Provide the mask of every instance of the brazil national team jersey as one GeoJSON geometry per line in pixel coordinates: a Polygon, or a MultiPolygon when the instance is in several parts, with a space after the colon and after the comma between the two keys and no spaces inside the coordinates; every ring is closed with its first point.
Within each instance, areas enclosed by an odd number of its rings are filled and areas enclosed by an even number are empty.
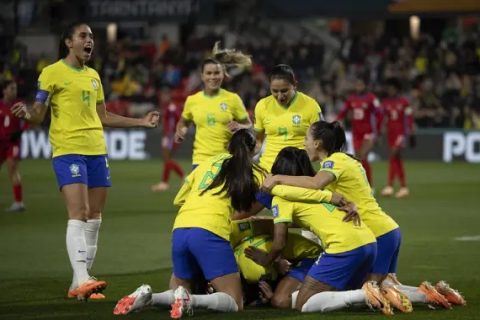
{"type": "MultiPolygon", "coordinates": [[[[225,196],[225,192],[216,195],[223,187],[223,185],[208,191],[202,194],[202,193],[212,182],[215,177],[218,173],[224,161],[232,156],[229,154],[220,154],[220,155],[210,158],[201,163],[186,179],[184,184],[174,200],[174,205],[181,207],[176,217],[173,229],[182,228],[202,228],[211,232],[229,241],[231,230],[231,218],[234,212],[230,198],[225,196]]],[[[262,184],[264,176],[262,171],[255,171],[254,173],[258,181],[258,185],[262,184]]]]}
{"type": "Polygon", "coordinates": [[[320,239],[326,253],[334,254],[346,252],[376,241],[375,237],[369,228],[363,224],[360,226],[356,226],[351,222],[344,222],[342,221],[346,214],[337,209],[334,205],[322,203],[312,204],[314,203],[291,202],[276,196],[273,198],[272,207],[272,211],[274,218],[274,223],[293,223],[303,229],[309,230],[313,233],[320,239]]]}
{"type": "Polygon", "coordinates": [[[192,158],[193,164],[198,164],[210,157],[227,152],[227,147],[232,134],[227,128],[227,124],[232,120],[241,121],[248,119],[248,114],[241,99],[237,94],[221,89],[217,95],[212,97],[205,95],[203,91],[197,93],[188,97],[185,104],[182,116],[185,120],[194,122],[196,126],[196,130],[193,154],[192,158]]]}
{"type": "Polygon", "coordinates": [[[99,75],[95,70],[85,66],[81,69],[77,69],[67,64],[63,59],[45,68],[38,79],[36,101],[51,107],[51,122],[49,136],[53,151],[53,157],[70,154],[89,155],[103,155],[107,153],[104,138],[103,126],[97,113],[96,104],[104,101],[104,94],[99,75]]]}
{"type": "Polygon", "coordinates": [[[303,93],[297,92],[293,100],[288,107],[279,105],[274,96],[269,96],[259,101],[255,108],[255,131],[264,132],[266,137],[266,145],[265,150],[260,159],[260,165],[269,172],[279,152],[284,148],[290,146],[304,149],[303,143],[308,129],[311,124],[320,120],[321,116],[321,111],[320,107],[316,101],[303,93]]]}
{"type": "Polygon", "coordinates": [[[347,199],[355,203],[358,209],[362,222],[372,230],[373,234],[378,237],[387,233],[399,227],[397,223],[380,208],[376,200],[372,195],[371,189],[363,167],[360,162],[341,152],[337,152],[322,161],[320,171],[329,172],[334,175],[336,180],[327,186],[328,190],[341,194],[347,199]]]}
{"type": "MultiPolygon", "coordinates": [[[[241,273],[246,280],[251,283],[257,283],[262,277],[266,276],[271,278],[271,280],[276,280],[277,274],[273,265],[265,267],[258,265],[252,260],[246,257],[244,250],[251,246],[255,247],[266,252],[270,252],[273,242],[271,235],[261,235],[259,236],[247,238],[234,248],[235,257],[241,273]]],[[[309,240],[298,234],[289,233],[286,245],[282,252],[282,257],[290,262],[294,265],[302,260],[306,258],[315,259],[319,256],[322,251],[321,247],[317,244],[309,240]]]]}

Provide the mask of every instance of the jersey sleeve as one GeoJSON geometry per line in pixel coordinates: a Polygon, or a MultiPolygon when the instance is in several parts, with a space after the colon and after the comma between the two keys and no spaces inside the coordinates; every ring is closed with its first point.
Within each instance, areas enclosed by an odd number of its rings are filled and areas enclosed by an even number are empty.
{"type": "Polygon", "coordinates": [[[265,130],[263,123],[264,121],[264,103],[261,101],[259,101],[256,106],[255,109],[255,117],[254,130],[260,132],[264,132],[265,130]]]}
{"type": "Polygon", "coordinates": [[[184,108],[181,117],[188,121],[193,121],[192,106],[191,96],[190,98],[189,96],[185,102],[184,108]]]}
{"type": "Polygon", "coordinates": [[[191,188],[194,182],[195,172],[197,171],[193,170],[185,180],[185,182],[180,190],[177,194],[173,202],[174,206],[179,207],[183,206],[191,190],[191,188]]]}
{"type": "Polygon", "coordinates": [[[243,102],[240,97],[236,94],[235,95],[233,109],[233,115],[235,120],[239,121],[243,121],[247,119],[248,119],[249,116],[246,110],[243,102]]]}
{"type": "Polygon", "coordinates": [[[273,195],[289,201],[321,203],[322,202],[330,203],[332,196],[332,192],[325,190],[317,190],[298,187],[289,186],[283,185],[277,185],[272,189],[271,194],[273,195]]]}
{"type": "Polygon", "coordinates": [[[271,209],[274,219],[274,224],[279,223],[291,223],[293,220],[293,211],[294,203],[288,201],[278,197],[274,197],[272,201],[272,209],[271,209]]]}
{"type": "Polygon", "coordinates": [[[231,224],[230,243],[233,248],[237,246],[241,241],[242,239],[255,236],[254,235],[254,225],[252,220],[251,220],[243,219],[245,220],[240,220],[232,221],[231,224]]]}
{"type": "Polygon", "coordinates": [[[343,173],[345,169],[343,162],[343,161],[337,159],[331,158],[324,162],[323,163],[321,169],[318,171],[323,172],[329,172],[335,176],[335,180],[339,179],[343,173]]]}
{"type": "Polygon", "coordinates": [[[36,103],[37,102],[43,103],[44,105],[48,106],[54,91],[54,80],[52,75],[50,74],[49,69],[45,69],[40,75],[38,79],[37,86],[37,91],[35,99],[36,103]]]}
{"type": "Polygon", "coordinates": [[[319,105],[316,101],[312,99],[311,103],[312,105],[313,113],[310,122],[310,124],[312,124],[316,122],[324,119],[322,112],[322,111],[319,105]]]}

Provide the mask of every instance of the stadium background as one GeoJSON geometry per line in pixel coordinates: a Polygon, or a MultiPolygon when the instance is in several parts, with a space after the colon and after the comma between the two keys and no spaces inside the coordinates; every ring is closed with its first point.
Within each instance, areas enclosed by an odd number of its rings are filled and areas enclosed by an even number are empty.
{"type": "MultiPolygon", "coordinates": [[[[63,1],[59,0],[1,0],[0,8],[0,79],[15,79],[19,84],[20,95],[30,102],[34,97],[37,78],[43,67],[57,60],[58,37],[64,26],[78,19],[89,23],[95,35],[95,50],[90,64],[101,73],[110,111],[139,117],[149,110],[158,109],[166,96],[180,103],[190,94],[202,88],[197,67],[218,39],[224,47],[234,47],[252,55],[254,63],[248,70],[232,69],[224,87],[239,94],[250,113],[258,100],[268,94],[268,72],[276,63],[287,63],[293,67],[299,82],[299,89],[317,100],[329,121],[335,117],[357,78],[366,74],[373,80],[371,90],[383,96],[383,80],[391,76],[400,77],[415,109],[415,122],[419,130],[419,143],[416,149],[406,151],[407,180],[412,195],[404,200],[379,198],[382,207],[401,224],[404,238],[399,275],[410,284],[446,278],[466,294],[469,307],[448,312],[431,312],[424,308],[405,319],[480,319],[479,275],[478,192],[480,188],[480,130],[473,118],[480,118],[480,2],[464,0],[339,0],[335,1],[283,0],[176,0],[63,1]]],[[[50,163],[51,148],[48,143],[48,120],[40,126],[31,128],[23,135],[22,156],[26,158],[21,167],[25,188],[27,211],[19,214],[0,214],[0,319],[110,318],[115,301],[145,282],[160,292],[167,285],[171,268],[169,253],[170,229],[176,212],[171,203],[179,180],[174,180],[169,191],[159,194],[149,193],[150,185],[158,181],[161,173],[160,144],[162,130],[108,130],[106,134],[114,185],[107,206],[94,273],[109,280],[108,301],[86,305],[61,299],[71,277],[64,242],[65,212],[50,163]]],[[[234,318],[296,318],[296,313],[249,310],[234,318]]],[[[12,201],[6,175],[3,171],[0,175],[0,205],[6,206],[12,201]]],[[[177,153],[187,171],[190,166],[193,134],[177,153]]],[[[377,162],[374,166],[375,185],[383,186],[387,179],[386,162],[377,162]]],[[[132,318],[168,318],[168,314],[150,310],[132,318]]],[[[380,161],[388,156],[386,145],[382,143],[371,156],[380,161]]],[[[365,319],[370,315],[345,312],[329,317],[365,319]]],[[[223,315],[207,317],[223,319],[223,315]]]]}

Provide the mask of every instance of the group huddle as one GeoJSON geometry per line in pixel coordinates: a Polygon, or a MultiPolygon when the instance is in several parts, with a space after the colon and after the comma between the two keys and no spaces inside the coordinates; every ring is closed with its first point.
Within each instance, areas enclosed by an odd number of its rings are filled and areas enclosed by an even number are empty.
{"type": "Polygon", "coordinates": [[[465,300],[443,280],[434,286],[425,281],[417,287],[400,284],[395,275],[401,240],[399,225],[381,209],[373,197],[362,166],[358,160],[342,151],[346,143],[345,132],[339,124],[317,121],[309,128],[304,142],[306,151],[295,147],[286,147],[279,152],[269,174],[253,162],[256,142],[253,133],[247,129],[238,130],[233,135],[228,147],[229,153],[216,156],[203,162],[189,175],[173,203],[180,208],[173,227],[172,248],[173,272],[168,291],[153,294],[150,286],[144,285],[119,301],[114,310],[114,314],[126,314],[149,305],[172,306],[171,317],[179,318],[186,313],[191,314],[196,306],[223,312],[234,312],[242,310],[245,304],[257,306],[267,304],[279,308],[292,308],[304,312],[327,312],[352,307],[365,306],[392,316],[394,308],[404,312],[413,312],[412,303],[422,303],[451,309],[451,304],[466,305],[465,300]],[[291,232],[288,228],[301,228],[314,234],[318,239],[318,243],[291,232]],[[271,210],[273,218],[254,218],[265,207],[271,210]],[[316,174],[311,164],[315,161],[320,161],[320,170],[316,174]],[[261,199],[263,206],[256,200],[261,199]]]}
{"type": "MultiPolygon", "coordinates": [[[[173,148],[185,139],[189,126],[196,124],[192,171],[174,199],[174,205],[179,208],[173,228],[172,241],[173,274],[167,292],[153,293],[150,286],[143,285],[117,303],[113,314],[122,315],[149,306],[172,306],[171,317],[178,318],[198,307],[225,312],[242,311],[245,305],[296,309],[303,312],[328,312],[350,307],[368,307],[391,316],[394,307],[403,312],[413,312],[412,303],[422,303],[450,309],[452,304],[466,306],[464,298],[443,280],[433,286],[425,281],[417,287],[400,284],[395,275],[401,240],[400,226],[380,208],[373,195],[362,160],[343,152],[346,142],[345,132],[338,122],[325,122],[319,105],[315,100],[298,91],[292,69],[284,64],[274,67],[269,79],[271,95],[259,101],[256,107],[254,128],[239,96],[220,88],[228,65],[251,66],[251,58],[235,50],[219,50],[216,45],[213,57],[203,61],[201,68],[204,90],[188,97],[174,133],[165,136],[165,145],[173,148]],[[273,219],[256,215],[265,209],[270,210],[273,219]],[[311,162],[320,162],[320,170],[316,173],[311,162]],[[260,151],[265,146],[257,165],[253,159],[260,151]],[[290,228],[301,228],[301,234],[290,232],[290,228]]],[[[48,106],[51,110],[50,141],[53,148],[53,166],[68,212],[66,246],[74,276],[67,297],[80,300],[103,299],[107,283],[89,275],[97,250],[99,232],[108,191],[111,184],[108,157],[103,134],[103,127],[138,128],[156,128],[160,114],[154,111],[139,119],[121,117],[107,111],[100,77],[96,71],[86,66],[94,47],[93,34],[88,25],[75,23],[66,29],[59,44],[59,61],[45,68],[39,78],[37,94],[32,108],[17,102],[10,107],[9,115],[36,124],[43,122],[48,106]]],[[[373,134],[363,131],[361,143],[370,142],[373,134]]]]}

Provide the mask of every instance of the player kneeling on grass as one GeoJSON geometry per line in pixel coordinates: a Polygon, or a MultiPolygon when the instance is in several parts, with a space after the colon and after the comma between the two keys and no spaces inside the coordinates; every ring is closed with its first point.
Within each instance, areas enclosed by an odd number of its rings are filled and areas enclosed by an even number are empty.
{"type": "MultiPolygon", "coordinates": [[[[292,299],[296,309],[305,312],[324,312],[337,310],[356,305],[366,305],[373,309],[379,309],[388,315],[393,314],[390,304],[383,295],[375,282],[364,282],[375,261],[377,249],[375,237],[366,225],[359,225],[358,221],[344,222],[344,214],[334,206],[327,204],[291,202],[275,196],[272,203],[272,210],[274,218],[274,238],[272,248],[268,254],[251,246],[245,250],[247,256],[262,266],[268,266],[280,256],[287,243],[288,235],[288,224],[293,223],[314,233],[321,241],[325,251],[309,271],[298,292],[293,294],[292,299]],[[359,288],[363,289],[339,292],[348,288],[359,288]]],[[[295,148],[285,148],[279,154],[276,160],[278,171],[275,164],[272,169],[272,174],[279,174],[299,176],[315,176],[315,172],[305,151],[295,148]],[[291,157],[292,152],[296,157],[291,157]]]]}
{"type": "MultiPolygon", "coordinates": [[[[202,307],[223,312],[235,312],[243,309],[243,302],[240,275],[230,243],[231,217],[235,211],[250,211],[264,177],[263,170],[252,162],[256,142],[253,133],[245,128],[234,133],[228,147],[230,154],[221,154],[202,163],[189,175],[173,203],[180,208],[175,220],[172,241],[172,254],[175,291],[170,290],[162,293],[173,302],[171,314],[172,318],[180,318],[184,312],[191,313],[194,307],[202,307]],[[192,284],[202,273],[217,292],[210,295],[190,295],[192,284]]],[[[137,292],[119,301],[114,311],[115,314],[123,314],[134,308],[139,294],[137,292]]]]}
{"type": "Polygon", "coordinates": [[[291,297],[293,292],[297,291],[309,270],[322,251],[319,245],[297,234],[289,234],[287,243],[281,254],[281,258],[267,266],[258,265],[246,256],[245,249],[251,246],[268,253],[272,248],[273,220],[269,219],[232,221],[231,243],[235,248],[235,255],[244,283],[243,288],[246,305],[258,306],[268,304],[276,308],[291,309],[292,305],[291,297]],[[241,242],[237,244],[233,242],[240,235],[245,236],[241,242]]]}

